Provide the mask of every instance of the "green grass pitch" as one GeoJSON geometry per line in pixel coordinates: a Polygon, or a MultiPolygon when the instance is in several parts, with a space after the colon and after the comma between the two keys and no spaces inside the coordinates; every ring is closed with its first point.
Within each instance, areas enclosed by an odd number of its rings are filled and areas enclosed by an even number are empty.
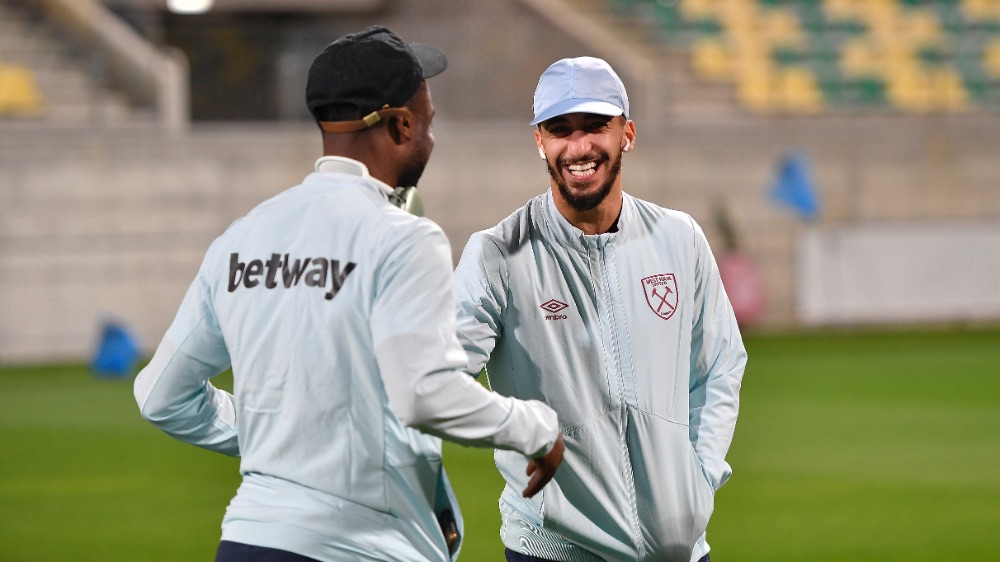
{"type": "MultiPolygon", "coordinates": [[[[719,491],[709,533],[713,562],[1000,560],[1000,329],[932,331],[750,335],[746,341],[750,357],[742,393],[741,413],[729,459],[735,471],[731,481],[719,491]]],[[[0,562],[87,560],[107,562],[212,560],[218,539],[221,516],[238,483],[238,461],[176,442],[139,419],[129,381],[96,380],[80,365],[0,369],[0,562]]],[[[466,515],[466,540],[461,560],[502,561],[496,502],[501,485],[489,451],[446,445],[445,461],[466,515]]]]}

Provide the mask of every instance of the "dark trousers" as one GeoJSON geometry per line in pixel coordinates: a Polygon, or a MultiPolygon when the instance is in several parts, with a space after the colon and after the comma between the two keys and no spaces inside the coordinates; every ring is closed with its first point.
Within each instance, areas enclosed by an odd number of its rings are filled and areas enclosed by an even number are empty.
{"type": "Polygon", "coordinates": [[[316,562],[314,559],[301,555],[283,550],[228,541],[221,541],[217,550],[215,562],[316,562]]]}
{"type": "MultiPolygon", "coordinates": [[[[505,550],[506,560],[509,562],[555,562],[548,559],[533,556],[525,555],[507,548],[505,550]]],[[[706,555],[697,562],[710,562],[709,555],[706,555]]]]}

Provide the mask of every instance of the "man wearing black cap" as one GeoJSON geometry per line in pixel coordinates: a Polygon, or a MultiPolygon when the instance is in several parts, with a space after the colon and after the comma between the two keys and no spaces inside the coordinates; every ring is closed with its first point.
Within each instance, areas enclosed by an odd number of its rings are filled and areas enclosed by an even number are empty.
{"type": "Polygon", "coordinates": [[[392,186],[417,184],[435,143],[430,130],[434,109],[425,79],[446,69],[445,55],[433,47],[407,43],[384,27],[373,27],[335,41],[317,56],[308,74],[307,103],[322,131],[324,154],[306,180],[263,203],[235,223],[213,243],[172,324],[148,366],[136,377],[135,393],[142,415],[176,439],[241,458],[242,482],[224,517],[216,561],[374,560],[444,561],[456,558],[463,529],[461,515],[440,460],[440,437],[473,446],[497,447],[523,455],[531,478],[521,493],[532,497],[551,479],[561,460],[563,447],[554,412],[542,403],[508,398],[487,391],[463,371],[465,356],[455,336],[449,242],[436,224],[395,207],[418,204],[411,194],[398,195],[392,186]],[[234,394],[215,388],[208,380],[232,366],[234,394]]]}

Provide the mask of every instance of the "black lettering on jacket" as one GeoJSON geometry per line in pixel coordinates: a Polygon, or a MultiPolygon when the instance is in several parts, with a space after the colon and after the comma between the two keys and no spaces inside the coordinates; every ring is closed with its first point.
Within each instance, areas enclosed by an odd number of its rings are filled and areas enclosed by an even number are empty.
{"type": "Polygon", "coordinates": [[[238,253],[230,253],[228,292],[234,292],[241,286],[251,289],[263,283],[264,288],[273,289],[279,286],[278,275],[280,271],[280,284],[285,288],[291,288],[299,285],[302,280],[306,286],[324,288],[330,287],[324,294],[325,300],[332,300],[343,286],[346,279],[356,266],[355,262],[348,262],[342,266],[340,260],[319,257],[291,258],[289,254],[272,253],[268,260],[255,259],[241,263],[238,253]]]}

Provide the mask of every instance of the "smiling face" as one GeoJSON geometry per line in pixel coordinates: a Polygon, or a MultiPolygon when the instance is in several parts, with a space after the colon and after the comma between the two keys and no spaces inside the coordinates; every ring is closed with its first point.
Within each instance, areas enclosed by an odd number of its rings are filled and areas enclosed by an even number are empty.
{"type": "MultiPolygon", "coordinates": [[[[553,185],[553,195],[565,216],[568,210],[571,214],[588,213],[592,211],[613,211],[616,217],[620,209],[621,193],[620,171],[622,152],[634,143],[635,131],[633,123],[624,118],[593,114],[573,113],[552,118],[540,124],[535,133],[537,146],[546,163],[553,185]],[[617,207],[609,210],[608,205],[617,207]]],[[[575,223],[572,216],[566,218],[575,223]]]]}

